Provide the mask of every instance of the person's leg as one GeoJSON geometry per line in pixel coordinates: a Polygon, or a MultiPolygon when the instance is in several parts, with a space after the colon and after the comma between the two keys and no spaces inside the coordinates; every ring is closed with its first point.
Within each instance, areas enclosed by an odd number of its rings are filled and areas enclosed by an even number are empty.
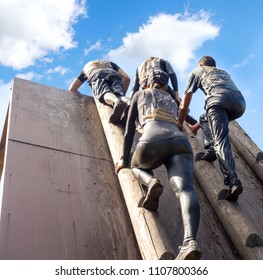
{"type": "Polygon", "coordinates": [[[111,92],[106,92],[108,93],[105,93],[103,97],[104,97],[104,99],[105,103],[111,106],[111,107],[115,106],[113,105],[119,101],[119,99],[115,94],[111,92]]]}
{"type": "Polygon", "coordinates": [[[109,123],[118,124],[120,121],[125,108],[128,106],[126,100],[122,100],[122,96],[124,95],[123,89],[122,82],[121,78],[115,74],[105,72],[101,71],[97,76],[91,83],[91,85],[94,95],[101,103],[109,105],[112,109],[112,113],[109,119],[109,123]]]}
{"type": "Polygon", "coordinates": [[[165,164],[170,181],[170,184],[180,202],[182,218],[184,230],[184,237],[183,244],[178,255],[176,259],[198,259],[201,257],[201,253],[197,245],[196,240],[195,242],[198,229],[200,217],[200,207],[198,199],[194,189],[193,180],[193,153],[183,153],[172,156],[165,164]]]}
{"type": "Polygon", "coordinates": [[[154,178],[152,170],[145,170],[133,167],[132,170],[133,173],[135,178],[143,185],[147,187],[147,193],[142,205],[143,208],[153,211],[157,211],[159,204],[159,198],[163,192],[163,187],[158,179],[154,178]]]}
{"type": "Polygon", "coordinates": [[[203,132],[204,138],[204,147],[205,149],[209,149],[212,146],[213,149],[214,143],[213,138],[210,130],[206,115],[206,112],[199,117],[199,121],[203,132]]]}
{"type": "Polygon", "coordinates": [[[121,96],[117,94],[117,95],[111,92],[108,92],[104,94],[104,99],[105,103],[109,105],[113,108],[112,113],[110,117],[109,122],[115,124],[119,123],[126,107],[127,107],[127,103],[123,101],[121,96]]]}
{"type": "Polygon", "coordinates": [[[155,178],[152,170],[163,163],[159,159],[160,152],[158,151],[159,145],[154,142],[150,143],[143,143],[139,142],[136,146],[131,162],[132,171],[136,179],[143,185],[147,187],[147,193],[142,205],[145,209],[153,211],[157,211],[159,204],[159,198],[163,191],[163,187],[159,181],[155,178]],[[155,152],[154,154],[152,153],[153,149],[155,152]]]}
{"type": "Polygon", "coordinates": [[[223,107],[219,106],[214,106],[209,108],[207,114],[208,121],[214,141],[214,148],[216,152],[218,160],[219,160],[220,168],[223,174],[225,184],[229,186],[229,192],[227,196],[227,200],[237,200],[239,195],[243,190],[241,183],[237,176],[235,163],[231,148],[229,136],[229,123],[227,114],[223,107]]]}
{"type": "Polygon", "coordinates": [[[207,151],[206,153],[201,152],[196,155],[196,160],[204,160],[210,162],[212,162],[216,160],[216,154],[214,148],[214,143],[210,128],[208,123],[206,113],[204,114],[202,114],[199,119],[200,125],[202,129],[204,141],[204,148],[208,150],[207,151]]]}

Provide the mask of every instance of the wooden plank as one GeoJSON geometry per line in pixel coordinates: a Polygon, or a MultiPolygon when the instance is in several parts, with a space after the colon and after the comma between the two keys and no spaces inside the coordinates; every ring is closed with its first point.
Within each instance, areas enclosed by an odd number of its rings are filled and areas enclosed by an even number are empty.
{"type": "MultiPolygon", "coordinates": [[[[119,172],[118,177],[122,190],[123,194],[131,219],[137,240],[143,259],[151,260],[162,259],[172,259],[175,257],[171,244],[161,220],[159,218],[157,213],[152,213],[138,206],[140,201],[144,195],[144,194],[139,184],[133,175],[131,169],[123,169],[119,172]]],[[[111,113],[111,108],[108,107],[95,100],[96,104],[108,143],[114,163],[118,161],[122,153],[123,133],[123,129],[108,122],[109,117],[111,113]]]]}
{"type": "Polygon", "coordinates": [[[104,161],[100,159],[92,159],[82,156],[39,147],[17,142],[10,141],[8,145],[7,158],[0,228],[0,259],[112,259],[138,259],[141,255],[136,251],[137,245],[129,221],[128,214],[123,206],[122,195],[118,187],[118,180],[113,176],[108,176],[113,173],[111,168],[112,162],[104,161]]]}
{"type": "Polygon", "coordinates": [[[97,126],[102,126],[98,122],[98,114],[93,98],[83,95],[74,94],[66,90],[56,88],[24,80],[19,78],[14,78],[13,94],[11,101],[11,110],[10,123],[10,129],[9,138],[18,141],[64,151],[96,157],[103,158],[107,156],[111,159],[110,154],[106,153],[102,148],[104,145],[104,139],[100,137],[88,137],[97,130],[97,126]],[[89,139],[89,145],[87,145],[87,139],[89,139]]]}
{"type": "MultiPolygon", "coordinates": [[[[236,248],[242,259],[263,259],[263,242],[261,237],[247,218],[246,215],[239,206],[239,202],[231,202],[220,199],[220,194],[222,190],[222,178],[214,165],[204,161],[197,161],[194,166],[194,172],[195,176],[207,197],[221,222],[236,248]]],[[[203,147],[192,135],[189,128],[185,127],[185,132],[188,136],[194,149],[195,153],[203,151],[203,147]]]]}
{"type": "Polygon", "coordinates": [[[247,134],[240,126],[236,121],[232,121],[231,123],[230,121],[230,137],[232,142],[250,167],[255,173],[261,181],[263,184],[263,153],[247,134]]]}
{"type": "Polygon", "coordinates": [[[52,88],[51,93],[45,95],[48,90],[45,86],[19,79],[19,88],[23,92],[17,91],[15,82],[10,109],[10,118],[13,122],[8,128],[5,166],[2,180],[3,198],[0,202],[1,209],[0,226],[0,259],[88,259],[111,260],[141,259],[140,253],[121,191],[118,180],[115,175],[112,161],[93,98],[85,96],[69,97],[69,92],[65,93],[58,89],[52,88]],[[60,120],[62,111],[67,113],[60,130],[57,121],[51,121],[47,117],[50,113],[53,120],[60,120]],[[94,114],[88,119],[82,119],[86,112],[94,114]],[[45,137],[41,139],[37,137],[38,132],[45,137]],[[31,115],[25,104],[32,108],[31,115]],[[18,131],[10,131],[19,125],[18,131]],[[57,112],[53,111],[53,107],[60,108],[57,112]],[[74,119],[74,124],[66,124],[74,119]],[[67,126],[67,136],[63,135],[67,126]],[[32,97],[36,91],[37,98],[32,97]],[[70,99],[72,105],[66,103],[70,99]],[[30,130],[30,125],[35,131],[30,130]]]}

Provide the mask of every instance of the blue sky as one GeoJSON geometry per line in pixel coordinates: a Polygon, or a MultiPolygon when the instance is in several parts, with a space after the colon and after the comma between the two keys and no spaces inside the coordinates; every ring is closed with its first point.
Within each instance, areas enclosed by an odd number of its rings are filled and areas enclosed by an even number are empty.
{"type": "MultiPolygon", "coordinates": [[[[71,0],[0,0],[0,132],[1,134],[12,82],[16,76],[42,84],[60,88],[67,89],[74,78],[78,75],[85,63],[94,59],[104,58],[114,61],[130,75],[132,83],[137,66],[146,58],[153,55],[169,60],[178,76],[180,97],[182,96],[188,74],[195,68],[200,57],[204,55],[211,55],[216,59],[218,67],[228,71],[237,85],[244,95],[247,103],[246,113],[237,121],[257,145],[263,150],[262,124],[263,114],[263,89],[262,70],[263,54],[262,50],[263,40],[263,21],[262,17],[263,1],[259,0],[252,1],[192,0],[187,1],[171,0],[86,0],[81,1],[71,0]]],[[[199,115],[203,113],[204,94],[199,90],[194,96],[191,105],[191,115],[198,119],[199,115]]],[[[83,94],[91,95],[90,89],[86,83],[80,90],[83,94]]]]}

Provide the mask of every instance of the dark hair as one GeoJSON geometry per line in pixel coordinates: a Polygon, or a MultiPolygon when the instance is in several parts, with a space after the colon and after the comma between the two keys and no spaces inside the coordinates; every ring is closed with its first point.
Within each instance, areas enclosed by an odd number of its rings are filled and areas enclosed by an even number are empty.
{"type": "Polygon", "coordinates": [[[213,57],[209,56],[204,56],[199,60],[199,64],[206,66],[216,67],[216,62],[213,57]]]}

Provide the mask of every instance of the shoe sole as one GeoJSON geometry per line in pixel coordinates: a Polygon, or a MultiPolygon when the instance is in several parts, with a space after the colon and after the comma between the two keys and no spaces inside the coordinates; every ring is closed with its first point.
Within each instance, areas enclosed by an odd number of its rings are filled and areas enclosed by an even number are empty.
{"type": "Polygon", "coordinates": [[[163,192],[163,187],[160,182],[157,181],[151,188],[149,192],[148,191],[147,196],[154,200],[159,198],[163,192]]]}
{"type": "Polygon", "coordinates": [[[116,107],[114,111],[114,114],[111,115],[109,119],[109,122],[113,124],[118,123],[120,120],[123,112],[126,106],[126,104],[124,103],[122,103],[117,106],[116,107]]]}
{"type": "Polygon", "coordinates": [[[233,186],[232,189],[231,193],[227,198],[227,200],[232,201],[237,201],[239,196],[243,191],[243,190],[242,186],[233,186]]]}
{"type": "Polygon", "coordinates": [[[194,250],[190,252],[185,256],[185,260],[199,260],[201,257],[201,252],[198,250],[194,250]]]}
{"type": "Polygon", "coordinates": [[[206,156],[208,155],[202,152],[201,152],[197,154],[195,158],[195,161],[204,161],[211,162],[211,163],[215,161],[217,158],[216,156],[206,156]]]}
{"type": "Polygon", "coordinates": [[[158,210],[159,204],[159,199],[154,200],[147,198],[149,199],[145,199],[142,204],[142,207],[145,209],[149,210],[154,211],[154,212],[158,210]]]}
{"type": "Polygon", "coordinates": [[[158,209],[159,203],[159,198],[163,192],[163,187],[160,182],[156,182],[151,188],[142,204],[142,207],[148,210],[155,211],[159,210],[158,209]]]}
{"type": "Polygon", "coordinates": [[[197,246],[198,245],[191,245],[191,247],[182,251],[181,250],[176,258],[176,260],[199,260],[201,257],[201,252],[197,246]]]}

